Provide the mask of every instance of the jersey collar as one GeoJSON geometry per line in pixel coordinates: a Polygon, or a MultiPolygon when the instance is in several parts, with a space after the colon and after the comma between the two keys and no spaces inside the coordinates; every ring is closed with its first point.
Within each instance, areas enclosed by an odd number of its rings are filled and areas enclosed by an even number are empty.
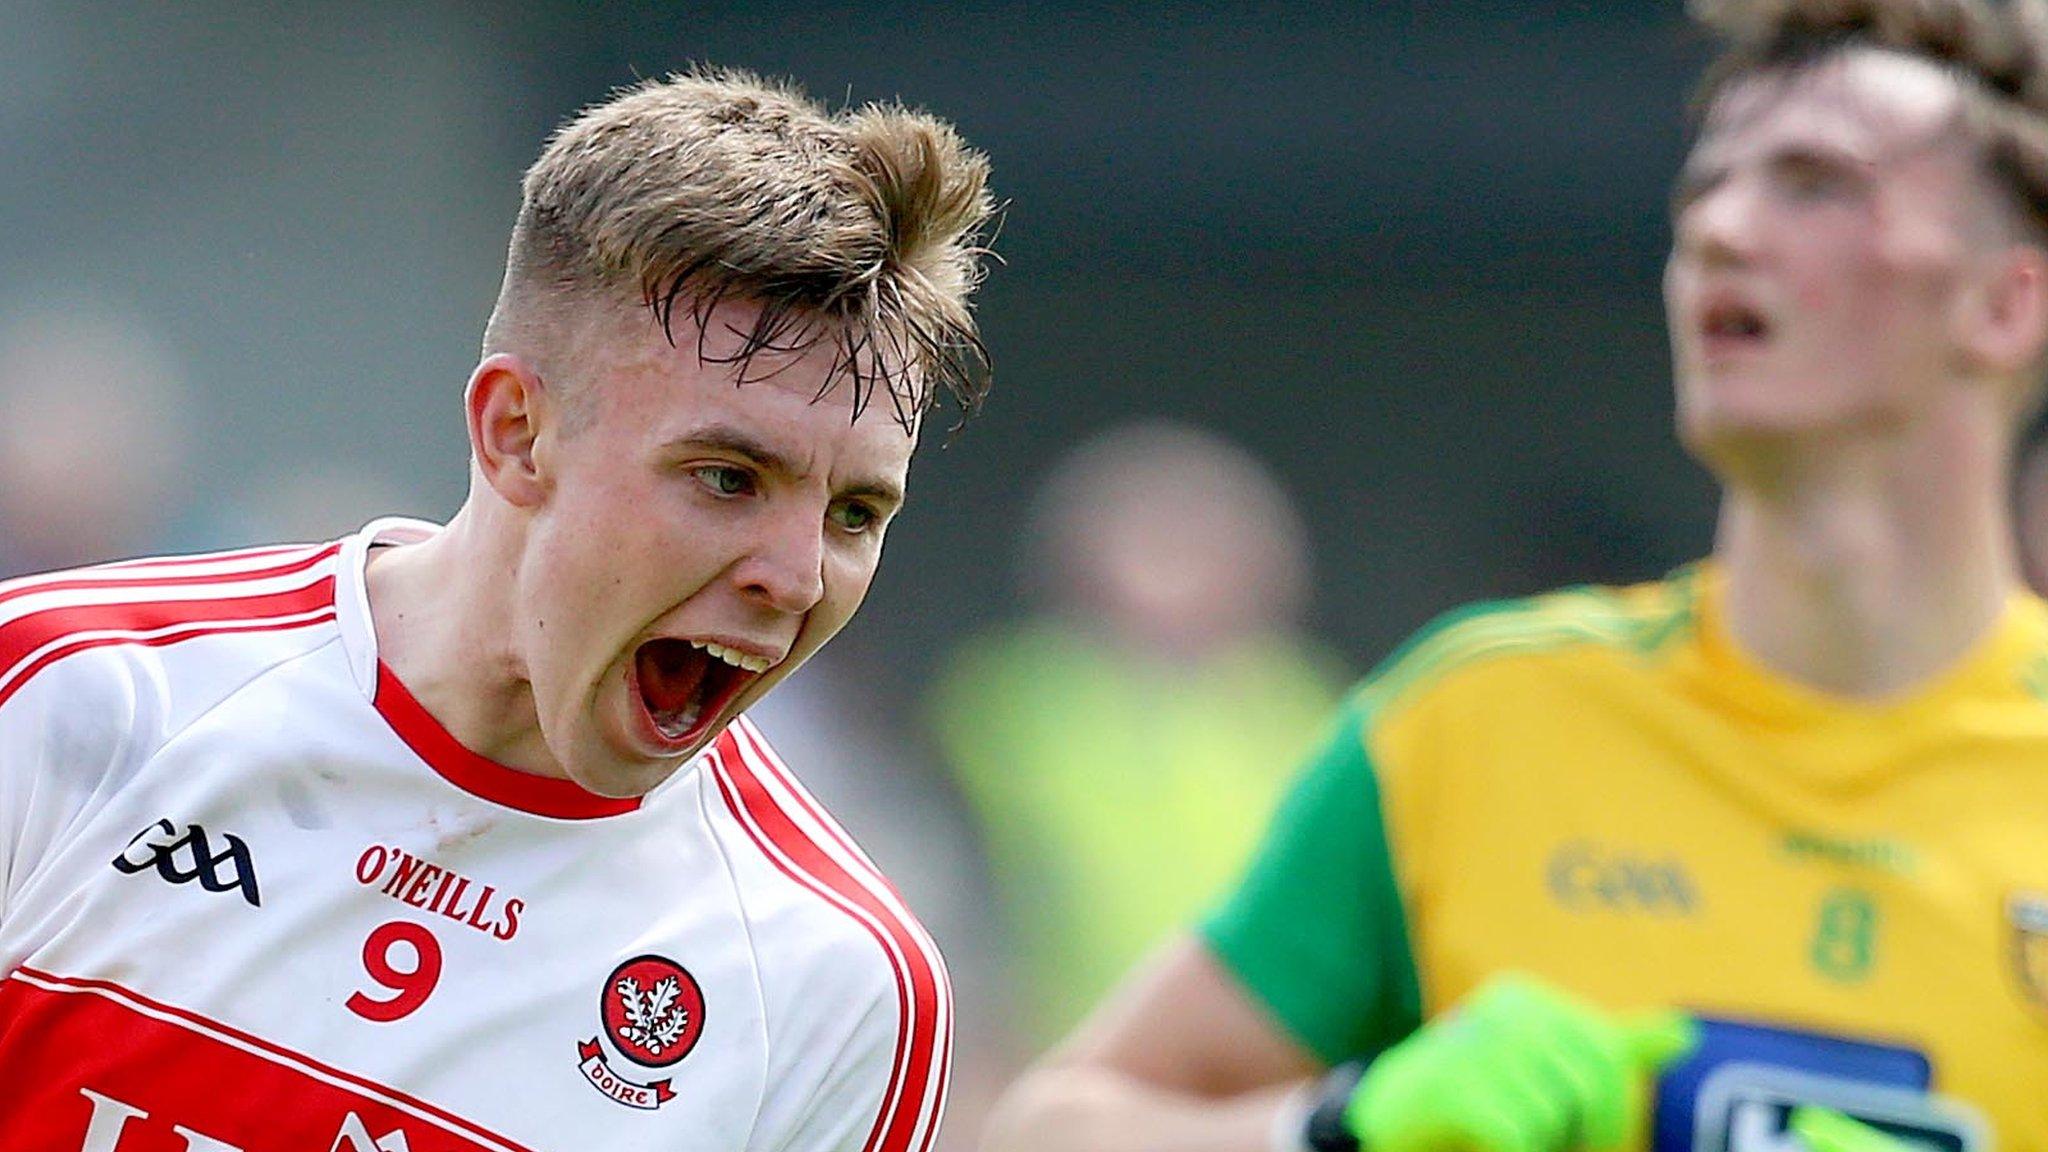
{"type": "Polygon", "coordinates": [[[540,776],[503,765],[468,749],[433,716],[379,658],[364,574],[369,550],[378,545],[420,543],[441,530],[441,526],[421,520],[386,518],[373,521],[342,542],[336,581],[337,616],[352,675],[368,702],[414,754],[447,782],[472,795],[522,812],[559,819],[580,820],[625,814],[640,808],[643,798],[610,798],[591,793],[569,780],[540,776]]]}

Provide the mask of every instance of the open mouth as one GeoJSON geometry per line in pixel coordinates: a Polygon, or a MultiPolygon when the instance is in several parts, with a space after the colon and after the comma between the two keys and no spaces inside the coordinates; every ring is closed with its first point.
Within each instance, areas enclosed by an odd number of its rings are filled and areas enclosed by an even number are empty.
{"type": "Polygon", "coordinates": [[[629,681],[652,725],[663,740],[680,747],[696,743],[731,703],[770,666],[767,660],[740,653],[713,643],[661,638],[643,643],[634,654],[629,681]]]}
{"type": "Polygon", "coordinates": [[[1714,305],[1708,309],[1702,319],[1702,331],[1709,341],[1717,343],[1737,343],[1746,344],[1759,342],[1769,335],[1769,325],[1761,313],[1739,302],[1725,301],[1714,305]]]}

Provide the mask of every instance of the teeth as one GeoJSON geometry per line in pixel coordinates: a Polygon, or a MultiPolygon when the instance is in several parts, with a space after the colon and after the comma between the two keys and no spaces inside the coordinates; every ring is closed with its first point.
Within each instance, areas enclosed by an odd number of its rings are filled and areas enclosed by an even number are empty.
{"type": "Polygon", "coordinates": [[[767,658],[754,656],[734,650],[713,642],[703,642],[692,640],[691,645],[722,661],[750,672],[757,673],[765,672],[771,664],[767,658]]]}
{"type": "Polygon", "coordinates": [[[656,725],[670,740],[681,739],[697,722],[700,710],[699,705],[692,703],[676,716],[665,718],[656,718],[656,725]]]}

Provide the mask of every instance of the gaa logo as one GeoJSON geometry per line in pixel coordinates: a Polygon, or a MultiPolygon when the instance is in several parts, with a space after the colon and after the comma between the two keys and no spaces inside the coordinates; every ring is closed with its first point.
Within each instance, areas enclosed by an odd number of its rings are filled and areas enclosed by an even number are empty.
{"type": "MultiPolygon", "coordinates": [[[[625,1059],[647,1068],[665,1068],[682,1060],[695,1045],[703,1029],[704,1002],[701,988],[687,970],[667,958],[650,954],[636,957],[617,966],[605,983],[598,1003],[603,1037],[625,1059]]],[[[635,1108],[651,1110],[673,1098],[669,1078],[643,1083],[625,1077],[611,1066],[597,1036],[578,1044],[579,1068],[588,1082],[610,1099],[635,1108]]]]}
{"type": "Polygon", "coordinates": [[[189,824],[181,831],[169,818],[161,818],[132,837],[124,851],[111,861],[112,867],[127,876],[153,869],[162,879],[176,886],[196,880],[205,891],[216,893],[235,891],[252,907],[260,907],[260,893],[253,859],[246,843],[231,832],[222,836],[225,847],[216,853],[206,830],[198,824],[189,824]]]}

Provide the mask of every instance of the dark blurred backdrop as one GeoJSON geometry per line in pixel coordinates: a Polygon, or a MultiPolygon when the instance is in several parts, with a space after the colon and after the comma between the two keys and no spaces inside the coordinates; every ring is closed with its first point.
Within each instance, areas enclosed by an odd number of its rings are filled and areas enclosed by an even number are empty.
{"type": "Polygon", "coordinates": [[[929,436],[872,605],[847,636],[857,654],[890,653],[877,693],[900,709],[955,636],[1015,610],[1017,545],[1030,489],[1064,446],[1114,418],[1175,415],[1223,432],[1270,461],[1310,516],[1316,550],[1315,624],[1361,667],[1434,612],[1471,597],[1518,593],[1560,581],[1649,577],[1705,547],[1713,506],[1703,475],[1672,445],[1658,278],[1667,233],[1663,189],[1683,150],[1685,92],[1704,51],[1672,1],[1153,5],[790,3],[59,4],[10,0],[0,43],[0,310],[88,306],[131,323],[167,352],[194,416],[189,466],[162,496],[162,547],[331,531],[390,508],[440,518],[458,504],[465,476],[458,399],[494,290],[520,172],[554,122],[615,86],[702,60],[791,76],[831,102],[897,98],[944,113],[992,157],[1007,212],[981,308],[998,388],[984,416],[948,442],[929,436]]]}

